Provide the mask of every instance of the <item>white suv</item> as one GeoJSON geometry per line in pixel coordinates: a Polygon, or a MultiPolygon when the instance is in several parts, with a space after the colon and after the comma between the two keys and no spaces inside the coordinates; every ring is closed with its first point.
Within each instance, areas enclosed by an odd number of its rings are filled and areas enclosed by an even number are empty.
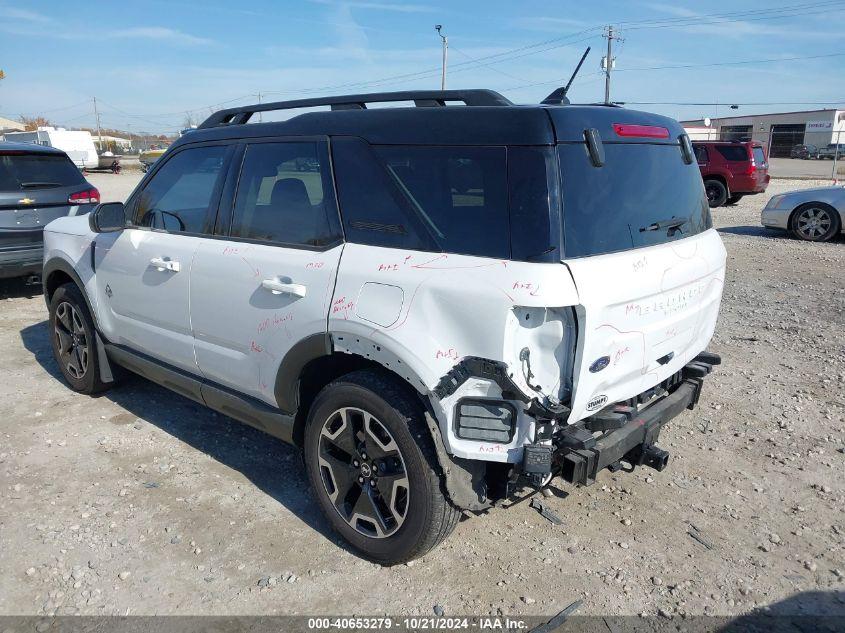
{"type": "Polygon", "coordinates": [[[705,351],[716,324],[725,271],[725,252],[713,225],[690,142],[675,120],[614,107],[562,105],[516,106],[490,90],[358,95],[266,104],[221,111],[170,147],[124,204],[103,204],[87,216],[57,219],[45,231],[44,285],[55,357],[71,388],[90,394],[111,386],[119,365],[302,448],[313,491],[334,528],[367,557],[389,565],[422,555],[451,533],[461,511],[482,512],[526,484],[543,487],[556,475],[573,484],[591,484],[601,469],[644,464],[662,470],[669,454],[655,446],[662,424],[697,402],[703,379],[720,358],[705,351]],[[307,112],[281,122],[246,124],[255,112],[329,105],[331,111],[307,112]],[[416,107],[366,108],[368,102],[415,101],[416,107]]]}

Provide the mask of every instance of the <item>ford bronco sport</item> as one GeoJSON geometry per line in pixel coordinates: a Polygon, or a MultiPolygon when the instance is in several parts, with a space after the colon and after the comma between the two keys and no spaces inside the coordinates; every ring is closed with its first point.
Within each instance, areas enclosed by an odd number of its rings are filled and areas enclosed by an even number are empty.
{"type": "Polygon", "coordinates": [[[554,105],[516,106],[494,91],[470,90],[387,93],[268,103],[220,111],[172,146],[124,203],[102,204],[87,217],[59,218],[47,228],[44,275],[54,356],[71,388],[89,394],[111,387],[119,365],[303,449],[308,478],[328,521],[348,542],[372,560],[391,565],[424,554],[449,534],[462,511],[483,512],[525,486],[544,487],[556,475],[575,485],[591,484],[602,470],[644,465],[663,470],[669,455],[656,444],[663,424],[697,403],[704,378],[720,358],[705,351],[716,324],[725,271],[725,252],[712,222],[691,143],[677,121],[611,106],[554,105]],[[283,121],[247,124],[255,112],[330,105],[283,121]],[[414,101],[415,107],[367,108],[369,102],[414,101]]]}

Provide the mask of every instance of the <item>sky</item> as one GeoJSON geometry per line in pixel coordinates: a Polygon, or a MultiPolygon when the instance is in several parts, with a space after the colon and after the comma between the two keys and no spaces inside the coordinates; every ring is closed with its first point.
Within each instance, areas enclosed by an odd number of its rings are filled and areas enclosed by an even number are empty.
{"type": "Polygon", "coordinates": [[[448,88],[491,88],[518,103],[536,103],[567,80],[587,45],[593,47],[570,92],[572,102],[597,102],[604,98],[604,78],[599,66],[606,47],[602,27],[612,24],[622,39],[614,42],[615,70],[612,77],[611,100],[682,119],[845,106],[845,0],[801,0],[692,2],[609,0],[586,2],[543,0],[316,0],[231,2],[189,0],[97,1],[79,2],[0,0],[0,67],[7,76],[0,83],[0,117],[45,116],[56,125],[94,127],[93,97],[97,98],[102,126],[135,132],[174,133],[189,123],[199,123],[215,109],[262,101],[389,90],[440,88],[441,41],[434,27],[440,23],[449,39],[448,88]]]}

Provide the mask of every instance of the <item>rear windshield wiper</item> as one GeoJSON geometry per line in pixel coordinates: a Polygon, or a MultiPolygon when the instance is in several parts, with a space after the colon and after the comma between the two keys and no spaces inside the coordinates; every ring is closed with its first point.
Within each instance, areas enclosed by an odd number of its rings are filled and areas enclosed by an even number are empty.
{"type": "Polygon", "coordinates": [[[65,186],[61,183],[55,182],[23,182],[19,184],[22,189],[39,188],[47,188],[60,187],[65,186]]]}
{"type": "Polygon", "coordinates": [[[640,232],[652,231],[656,231],[664,229],[678,229],[690,220],[683,218],[671,218],[664,220],[659,220],[653,223],[639,229],[640,232]]]}

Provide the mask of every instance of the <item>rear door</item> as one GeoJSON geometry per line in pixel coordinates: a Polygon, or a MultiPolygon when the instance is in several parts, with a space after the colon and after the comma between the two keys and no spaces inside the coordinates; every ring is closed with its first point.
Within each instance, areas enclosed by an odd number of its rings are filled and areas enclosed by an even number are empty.
{"type": "Polygon", "coordinates": [[[127,204],[132,217],[132,226],[120,232],[98,234],[96,240],[95,263],[100,325],[108,339],[187,371],[197,373],[189,311],[190,270],[201,236],[211,231],[229,156],[233,148],[222,144],[185,147],[171,154],[127,204]]]}
{"type": "Polygon", "coordinates": [[[234,171],[226,186],[216,236],[200,240],[191,273],[190,302],[197,361],[204,378],[277,406],[275,379],[281,362],[294,346],[319,345],[326,335],[329,304],[343,247],[330,166],[327,138],[299,139],[288,141],[276,139],[257,140],[242,147],[236,162],[241,165],[239,178],[234,171]]]}
{"type": "Polygon", "coordinates": [[[563,196],[564,260],[576,284],[581,304],[577,308],[579,341],[575,372],[572,421],[583,418],[609,404],[632,398],[669,377],[706,348],[715,327],[724,276],[725,251],[712,225],[696,161],[686,165],[678,142],[637,141],[604,142],[605,163],[600,168],[592,164],[582,142],[558,144],[563,196]]]}

